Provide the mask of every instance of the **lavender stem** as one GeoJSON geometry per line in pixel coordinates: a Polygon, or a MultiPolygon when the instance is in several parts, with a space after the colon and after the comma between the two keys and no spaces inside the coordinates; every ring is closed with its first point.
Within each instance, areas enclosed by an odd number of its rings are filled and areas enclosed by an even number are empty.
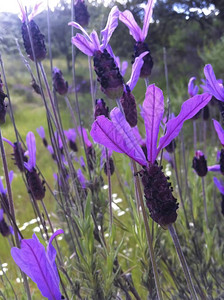
{"type": "Polygon", "coordinates": [[[175,247],[180,261],[182,267],[187,281],[188,287],[190,291],[192,299],[193,300],[198,300],[198,298],[192,281],[189,269],[182,251],[176,231],[172,224],[168,226],[169,231],[173,241],[175,247]]]}

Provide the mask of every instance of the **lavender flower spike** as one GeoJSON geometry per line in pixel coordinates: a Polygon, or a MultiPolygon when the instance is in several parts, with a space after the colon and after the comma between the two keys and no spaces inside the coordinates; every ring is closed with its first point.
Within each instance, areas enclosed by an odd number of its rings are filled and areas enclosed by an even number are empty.
{"type": "Polygon", "coordinates": [[[29,154],[29,159],[27,163],[25,161],[24,165],[27,170],[31,172],[35,167],[36,163],[36,146],[35,137],[33,133],[34,132],[28,132],[26,139],[27,146],[29,154]]]}
{"type": "Polygon", "coordinates": [[[154,0],[148,0],[148,2],[145,8],[145,12],[143,25],[143,29],[140,28],[136,22],[131,12],[127,10],[123,12],[120,12],[119,18],[121,22],[123,22],[129,29],[130,34],[132,35],[136,42],[135,47],[135,52],[134,57],[137,57],[144,52],[146,51],[150,52],[144,57],[144,65],[142,66],[141,73],[140,77],[148,77],[151,73],[152,68],[153,66],[153,62],[148,45],[144,42],[147,36],[148,32],[149,25],[153,10],[153,4],[154,0]]]}
{"type": "Polygon", "coordinates": [[[217,80],[215,74],[211,65],[209,64],[204,67],[204,72],[206,79],[206,85],[208,92],[214,96],[217,99],[223,102],[224,102],[224,88],[222,84],[217,80]]]}
{"type": "Polygon", "coordinates": [[[97,75],[99,81],[101,85],[101,89],[109,98],[114,99],[121,97],[123,90],[123,78],[120,73],[119,69],[116,64],[114,58],[116,57],[111,56],[108,43],[112,35],[118,24],[119,10],[115,5],[112,9],[108,17],[108,20],[105,28],[101,32],[102,40],[101,44],[98,36],[96,32],[94,31],[89,35],[78,23],[74,22],[69,23],[69,24],[82,31],[84,35],[80,34],[76,34],[76,36],[72,38],[72,43],[80,50],[87,55],[94,57],[94,69],[97,75]]]}
{"type": "Polygon", "coordinates": [[[16,263],[21,269],[24,272],[36,283],[42,295],[50,300],[60,300],[61,298],[60,288],[59,287],[60,281],[55,262],[56,255],[56,251],[52,244],[53,239],[58,235],[64,233],[61,229],[55,232],[50,239],[46,252],[44,246],[40,242],[34,233],[32,239],[23,239],[21,243],[21,249],[14,247],[11,250],[11,254],[13,258],[16,263]]]}
{"type": "Polygon", "coordinates": [[[194,85],[194,81],[196,80],[196,77],[191,77],[188,84],[188,93],[190,97],[192,97],[198,94],[198,90],[199,90],[198,86],[194,85]]]}

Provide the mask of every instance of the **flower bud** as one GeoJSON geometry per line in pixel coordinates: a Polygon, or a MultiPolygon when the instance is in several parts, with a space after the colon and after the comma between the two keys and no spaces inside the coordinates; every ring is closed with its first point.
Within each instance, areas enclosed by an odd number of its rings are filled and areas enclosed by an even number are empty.
{"type": "Polygon", "coordinates": [[[103,115],[108,118],[109,118],[109,109],[106,105],[106,104],[103,99],[96,99],[95,104],[95,114],[94,112],[95,120],[98,116],[103,115]]]}
{"type": "Polygon", "coordinates": [[[87,10],[87,8],[84,2],[84,0],[76,0],[76,2],[74,6],[75,20],[78,23],[83,27],[87,27],[88,25],[90,15],[89,14],[87,10]]]}
{"type": "Polygon", "coordinates": [[[42,182],[38,174],[34,168],[33,168],[31,172],[29,171],[26,172],[26,176],[29,189],[30,192],[33,198],[33,199],[37,200],[41,200],[44,198],[45,194],[45,188],[43,180],[42,182]]]}
{"type": "Polygon", "coordinates": [[[4,100],[7,96],[3,91],[3,84],[1,78],[1,74],[0,77],[0,124],[4,124],[5,123],[6,109],[7,107],[4,101],[4,100]]]}
{"type": "Polygon", "coordinates": [[[173,140],[169,143],[171,144],[169,144],[164,148],[168,151],[166,152],[173,153],[174,152],[176,147],[176,143],[175,140],[173,140]]]}
{"type": "Polygon", "coordinates": [[[134,55],[134,59],[142,54],[143,52],[148,51],[149,53],[143,57],[144,64],[143,65],[141,69],[140,76],[142,78],[143,78],[147,77],[151,75],[151,73],[153,66],[153,60],[151,56],[150,51],[147,44],[143,42],[137,42],[134,47],[135,52],[134,55]]]}
{"type": "Polygon", "coordinates": [[[68,90],[68,82],[64,80],[63,75],[60,69],[56,68],[53,68],[53,85],[55,90],[58,94],[63,95],[67,94],[68,90]]]}
{"type": "Polygon", "coordinates": [[[198,175],[198,176],[202,177],[206,176],[208,170],[207,166],[207,162],[202,151],[198,150],[197,152],[196,150],[195,157],[193,159],[192,166],[198,175]]]}
{"type": "Polygon", "coordinates": [[[123,95],[120,100],[121,103],[124,111],[125,117],[127,121],[131,127],[135,127],[137,124],[137,111],[135,98],[133,94],[131,92],[128,86],[126,86],[126,92],[123,92],[123,95]]]}
{"type": "MultiPolygon", "coordinates": [[[[109,158],[109,163],[110,175],[113,175],[115,169],[114,164],[112,157],[109,158]]],[[[108,175],[107,172],[107,162],[105,162],[104,165],[104,171],[106,175],[108,175]]]]}

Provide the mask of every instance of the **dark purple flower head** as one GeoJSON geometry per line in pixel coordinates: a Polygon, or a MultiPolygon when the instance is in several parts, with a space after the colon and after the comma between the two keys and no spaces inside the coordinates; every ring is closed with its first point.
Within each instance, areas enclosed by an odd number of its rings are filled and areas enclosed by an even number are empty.
{"type": "Polygon", "coordinates": [[[13,234],[13,229],[10,225],[9,227],[8,225],[4,219],[4,213],[3,209],[0,209],[0,233],[5,237],[10,236],[8,235],[13,234]]]}
{"type": "Polygon", "coordinates": [[[194,85],[194,81],[196,80],[196,77],[191,77],[188,84],[188,93],[190,97],[192,97],[198,94],[198,91],[199,89],[197,85],[194,85]]]}
{"type": "Polygon", "coordinates": [[[89,14],[86,7],[85,2],[84,0],[75,0],[74,6],[75,16],[75,21],[78,23],[83,27],[87,27],[88,25],[90,15],[89,14]]]}
{"type": "Polygon", "coordinates": [[[94,118],[96,119],[98,116],[103,115],[106,117],[109,117],[109,107],[107,107],[105,101],[102,99],[96,99],[95,102],[95,109],[94,118]]]}
{"type": "Polygon", "coordinates": [[[61,95],[66,95],[68,91],[68,82],[64,80],[64,78],[61,70],[55,67],[54,67],[52,72],[53,74],[53,85],[56,92],[61,95]]]}
{"type": "Polygon", "coordinates": [[[53,239],[58,235],[64,233],[62,229],[55,232],[50,239],[46,252],[44,246],[40,242],[34,233],[32,239],[23,239],[21,242],[21,249],[14,247],[11,250],[11,254],[15,262],[26,275],[30,277],[37,285],[42,295],[50,300],[61,300],[60,285],[60,281],[55,260],[57,254],[55,249],[52,244],[53,239]]]}
{"type": "MultiPolygon", "coordinates": [[[[7,193],[7,189],[5,188],[4,187],[1,177],[0,180],[0,194],[6,194],[7,193]]],[[[9,173],[9,177],[10,185],[13,179],[14,172],[11,170],[9,173]]]]}
{"type": "Polygon", "coordinates": [[[135,52],[134,56],[135,58],[139,56],[141,54],[146,51],[148,51],[148,54],[143,58],[144,62],[143,67],[142,65],[140,77],[148,77],[151,73],[151,72],[153,65],[153,61],[151,56],[150,51],[146,43],[144,42],[147,36],[148,32],[149,25],[153,10],[153,0],[148,0],[148,2],[145,8],[144,20],[143,24],[143,28],[141,29],[136,22],[132,14],[129,10],[123,11],[125,12],[120,12],[119,18],[129,29],[130,34],[132,35],[136,42],[135,47],[135,52]]]}
{"type": "Polygon", "coordinates": [[[112,9],[108,17],[107,23],[105,27],[101,32],[102,39],[101,44],[98,36],[96,32],[94,31],[89,35],[82,26],[75,22],[68,23],[81,31],[82,31],[84,35],[80,34],[76,34],[76,36],[72,38],[72,43],[80,50],[84,53],[89,56],[93,56],[94,60],[94,69],[96,73],[101,86],[101,89],[109,98],[114,99],[118,98],[122,95],[123,91],[123,77],[122,77],[115,61],[115,57],[110,55],[110,48],[108,44],[111,37],[118,24],[119,10],[115,5],[112,9]]]}
{"type": "Polygon", "coordinates": [[[2,139],[6,142],[13,148],[12,159],[15,160],[15,164],[19,169],[22,173],[24,170],[24,162],[27,162],[28,160],[26,156],[25,157],[25,152],[20,142],[19,143],[15,142],[14,144],[10,141],[7,139],[3,137],[2,139]]]}
{"type": "Polygon", "coordinates": [[[1,79],[1,74],[0,77],[0,124],[4,124],[5,122],[6,110],[7,106],[4,101],[7,96],[4,92],[3,89],[3,83],[1,79]]]}
{"type": "Polygon", "coordinates": [[[42,140],[45,147],[48,147],[48,143],[45,136],[45,131],[43,127],[43,126],[38,127],[40,128],[36,128],[36,130],[42,140]]]}
{"type": "Polygon", "coordinates": [[[178,207],[176,200],[172,195],[172,190],[167,180],[160,167],[158,167],[155,161],[161,149],[165,148],[179,133],[185,121],[191,118],[210,101],[211,96],[208,94],[197,95],[183,103],[181,110],[178,116],[168,121],[166,125],[166,134],[160,138],[159,143],[157,148],[157,143],[160,125],[163,118],[164,110],[164,100],[162,91],[154,85],[150,85],[147,89],[143,105],[146,134],[147,159],[134,134],[133,130],[127,122],[124,116],[118,108],[114,108],[110,114],[111,121],[103,116],[99,116],[92,126],[91,135],[95,141],[114,151],[125,154],[143,166],[142,179],[146,200],[148,201],[147,205],[150,211],[151,217],[164,228],[175,220],[177,216],[176,211],[178,207]],[[153,200],[149,197],[153,194],[157,195],[153,200]],[[160,183],[158,186],[156,179],[160,183]],[[162,198],[162,202],[157,200],[162,198]],[[154,189],[158,190],[156,193],[154,189]]]}
{"type": "Polygon", "coordinates": [[[66,131],[64,131],[65,135],[67,138],[69,142],[69,146],[71,149],[72,150],[75,152],[79,151],[78,150],[78,148],[76,142],[76,138],[77,134],[74,128],[73,129],[69,129],[66,131]]]}
{"type": "MultiPolygon", "coordinates": [[[[44,35],[40,32],[38,25],[34,22],[33,18],[38,14],[44,9],[43,2],[44,1],[39,1],[34,7],[31,13],[28,17],[29,27],[31,36],[36,60],[39,61],[43,60],[46,56],[46,52],[47,53],[44,39],[44,35]]],[[[22,26],[21,28],[24,45],[27,54],[30,59],[34,61],[34,58],[32,49],[29,37],[26,21],[26,12],[23,6],[21,1],[17,0],[20,7],[21,13],[20,18],[22,22],[22,26]]]]}
{"type": "Polygon", "coordinates": [[[202,177],[206,176],[206,175],[208,171],[207,165],[207,161],[202,151],[198,150],[198,152],[197,150],[193,159],[192,166],[194,170],[195,170],[198,175],[198,176],[202,177]]]}

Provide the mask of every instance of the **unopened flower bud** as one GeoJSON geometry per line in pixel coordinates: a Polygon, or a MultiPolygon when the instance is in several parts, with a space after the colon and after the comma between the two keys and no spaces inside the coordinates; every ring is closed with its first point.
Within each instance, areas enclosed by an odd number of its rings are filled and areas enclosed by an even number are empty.
{"type": "Polygon", "coordinates": [[[89,14],[87,10],[87,6],[85,5],[84,0],[76,0],[74,6],[75,17],[75,21],[81,25],[83,27],[87,27],[88,25],[90,15],[89,14]]]}
{"type": "Polygon", "coordinates": [[[207,121],[209,119],[210,115],[209,111],[209,107],[207,104],[203,109],[202,113],[203,119],[203,120],[207,121]]]}
{"type": "MultiPolygon", "coordinates": [[[[115,168],[114,167],[114,163],[112,157],[110,157],[109,160],[108,164],[109,162],[110,175],[113,175],[115,168]]],[[[108,175],[107,172],[107,162],[105,162],[104,165],[104,171],[106,175],[108,175]]]]}
{"type": "Polygon", "coordinates": [[[176,143],[175,140],[173,140],[169,143],[171,144],[169,144],[164,148],[168,151],[166,152],[173,153],[174,152],[176,147],[176,143]]]}
{"type": "Polygon", "coordinates": [[[63,75],[60,69],[56,68],[53,68],[53,83],[55,90],[58,94],[63,95],[67,94],[68,90],[68,82],[64,80],[63,75]]]}
{"type": "Polygon", "coordinates": [[[126,86],[126,92],[123,92],[123,95],[120,100],[121,103],[124,111],[125,117],[127,121],[131,127],[135,127],[137,124],[137,111],[135,98],[133,94],[131,92],[128,86],[126,86]]]}
{"type": "Polygon", "coordinates": [[[198,175],[198,176],[202,177],[206,176],[208,170],[207,166],[207,162],[204,155],[202,151],[198,150],[197,152],[196,150],[195,157],[193,159],[192,166],[198,175]]]}
{"type": "Polygon", "coordinates": [[[140,76],[142,78],[143,78],[147,77],[151,75],[151,73],[153,66],[153,60],[151,56],[150,51],[147,44],[143,42],[136,42],[135,46],[134,47],[135,52],[134,55],[134,59],[142,54],[143,52],[148,51],[149,53],[143,57],[144,64],[143,65],[141,69],[140,76]]]}
{"type": "Polygon", "coordinates": [[[95,120],[98,116],[103,115],[108,118],[109,116],[109,109],[106,105],[105,101],[102,99],[96,99],[95,104],[95,112],[94,114],[95,120]]]}
{"type": "Polygon", "coordinates": [[[219,165],[220,163],[220,171],[222,174],[223,176],[224,174],[224,149],[221,149],[220,154],[219,165]]]}

